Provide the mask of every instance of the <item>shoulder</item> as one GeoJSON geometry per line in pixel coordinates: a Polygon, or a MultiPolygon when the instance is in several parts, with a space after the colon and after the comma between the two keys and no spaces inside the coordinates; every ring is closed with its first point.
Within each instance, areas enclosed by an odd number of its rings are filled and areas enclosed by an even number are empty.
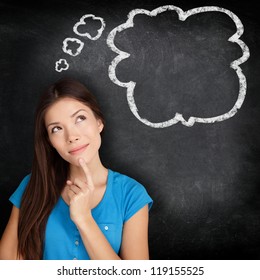
{"type": "Polygon", "coordinates": [[[133,190],[141,189],[145,189],[143,185],[133,178],[119,172],[114,171],[110,171],[113,173],[113,184],[115,188],[119,188],[122,190],[127,192],[133,190]]]}
{"type": "Polygon", "coordinates": [[[23,191],[23,193],[26,188],[30,180],[31,176],[31,174],[27,174],[22,180],[19,185],[17,189],[18,190],[23,191]]]}
{"type": "Polygon", "coordinates": [[[22,180],[19,186],[22,185],[27,185],[31,177],[31,173],[30,173],[26,175],[22,180]]]}
{"type": "Polygon", "coordinates": [[[32,174],[27,174],[21,181],[14,193],[13,193],[9,199],[17,208],[20,208],[20,205],[22,197],[27,186],[29,182],[31,175],[32,174]]]}
{"type": "Polygon", "coordinates": [[[152,199],[143,185],[136,180],[128,176],[118,172],[112,171],[113,175],[113,193],[117,198],[117,200],[120,200],[123,206],[123,210],[125,214],[124,221],[126,221],[145,205],[148,204],[148,208],[150,209],[153,203],[152,199]]]}
{"type": "Polygon", "coordinates": [[[133,183],[137,182],[136,180],[126,175],[116,171],[110,170],[113,174],[114,180],[115,180],[120,183],[126,183],[130,182],[133,183]]]}

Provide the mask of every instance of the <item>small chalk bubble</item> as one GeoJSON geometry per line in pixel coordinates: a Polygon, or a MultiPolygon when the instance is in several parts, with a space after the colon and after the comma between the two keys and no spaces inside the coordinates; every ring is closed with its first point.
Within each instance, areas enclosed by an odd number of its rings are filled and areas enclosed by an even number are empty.
{"type": "Polygon", "coordinates": [[[66,38],[63,42],[63,46],[62,48],[64,52],[72,56],[76,56],[80,54],[84,46],[84,43],[80,40],[76,38],[66,38]],[[71,45],[72,43],[73,45],[73,46],[71,45]],[[70,48],[69,46],[70,43],[70,48]]]}
{"type": "Polygon", "coordinates": [[[58,72],[60,72],[68,70],[69,66],[68,61],[67,63],[66,59],[61,59],[57,61],[56,60],[55,66],[55,70],[58,72]]]}

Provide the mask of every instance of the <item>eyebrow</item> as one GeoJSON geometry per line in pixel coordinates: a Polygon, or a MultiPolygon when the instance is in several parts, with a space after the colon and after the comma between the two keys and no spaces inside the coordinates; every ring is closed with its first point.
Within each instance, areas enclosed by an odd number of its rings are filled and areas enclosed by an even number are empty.
{"type": "Polygon", "coordinates": [[[72,118],[76,115],[81,111],[83,111],[88,112],[84,109],[80,109],[74,113],[70,116],[72,118]]]}
{"type": "MultiPolygon", "coordinates": [[[[83,111],[88,112],[84,109],[80,109],[78,110],[71,115],[70,118],[72,118],[78,114],[79,112],[83,111]]],[[[49,124],[48,124],[47,128],[48,127],[52,125],[57,125],[61,123],[58,122],[53,122],[49,124]]]]}

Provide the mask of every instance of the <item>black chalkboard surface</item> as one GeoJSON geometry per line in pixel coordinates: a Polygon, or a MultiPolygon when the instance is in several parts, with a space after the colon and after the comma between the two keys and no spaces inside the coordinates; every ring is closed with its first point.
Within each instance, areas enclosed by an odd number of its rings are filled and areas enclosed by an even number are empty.
{"type": "Polygon", "coordinates": [[[0,235],[5,228],[11,209],[11,204],[8,199],[24,176],[30,172],[33,146],[33,115],[38,98],[47,85],[63,77],[73,77],[83,81],[96,96],[106,116],[106,125],[101,152],[102,160],[107,167],[131,176],[143,184],[154,200],[150,215],[149,239],[151,259],[260,259],[260,252],[260,94],[260,27],[256,4],[240,1],[165,1],[80,1],[52,1],[32,5],[25,2],[0,1],[0,124],[1,130],[0,153],[0,235]]]}

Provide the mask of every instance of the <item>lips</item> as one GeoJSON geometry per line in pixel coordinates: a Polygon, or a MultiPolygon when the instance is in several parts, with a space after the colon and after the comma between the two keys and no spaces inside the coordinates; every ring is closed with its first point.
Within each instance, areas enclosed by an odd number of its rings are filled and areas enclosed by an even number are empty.
{"type": "Polygon", "coordinates": [[[85,144],[87,145],[83,145],[75,148],[69,151],[70,154],[75,155],[83,152],[87,148],[89,144],[85,144]]]}

